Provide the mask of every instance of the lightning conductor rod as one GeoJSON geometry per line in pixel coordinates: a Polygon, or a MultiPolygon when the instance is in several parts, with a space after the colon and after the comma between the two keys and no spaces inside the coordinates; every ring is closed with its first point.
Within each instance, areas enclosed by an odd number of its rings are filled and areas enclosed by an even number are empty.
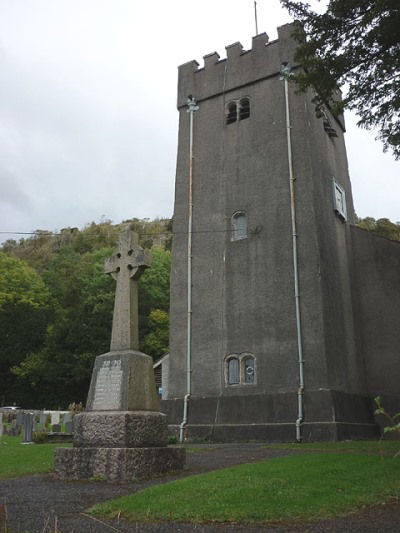
{"type": "Polygon", "coordinates": [[[187,343],[186,366],[187,379],[186,392],[184,399],[183,414],[183,419],[180,425],[180,443],[183,444],[184,440],[184,431],[188,421],[188,405],[191,395],[191,340],[192,318],[192,234],[193,212],[193,124],[194,112],[200,109],[192,95],[189,95],[187,102],[189,118],[189,178],[188,233],[187,260],[187,343]]]}
{"type": "Polygon", "coordinates": [[[254,7],[255,21],[256,35],[258,35],[258,27],[257,10],[257,3],[258,2],[254,1],[254,7]]]}

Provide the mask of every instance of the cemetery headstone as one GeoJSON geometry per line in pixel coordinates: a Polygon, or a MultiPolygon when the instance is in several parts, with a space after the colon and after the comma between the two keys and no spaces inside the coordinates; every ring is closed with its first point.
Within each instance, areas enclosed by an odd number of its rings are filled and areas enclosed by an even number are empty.
{"type": "Polygon", "coordinates": [[[61,431],[61,425],[59,424],[53,424],[52,427],[52,432],[55,433],[60,433],[61,431]]]}
{"type": "Polygon", "coordinates": [[[32,438],[34,421],[34,417],[33,413],[24,413],[23,416],[23,436],[22,443],[24,444],[28,444],[32,443],[32,438]]]}
{"type": "Polygon", "coordinates": [[[69,434],[73,433],[74,430],[73,425],[73,421],[71,420],[69,420],[65,422],[65,433],[69,433],[69,434]]]}
{"type": "Polygon", "coordinates": [[[82,479],[97,476],[112,482],[129,482],[135,479],[182,469],[185,463],[185,449],[177,447],[167,448],[168,432],[167,416],[158,411],[158,401],[155,384],[152,358],[139,351],[138,318],[138,292],[137,283],[144,270],[150,266],[150,255],[138,245],[138,236],[127,228],[121,234],[118,252],[105,262],[105,271],[117,281],[114,309],[110,351],[96,358],[86,405],[86,411],[74,417],[74,448],[58,448],[55,455],[55,473],[59,478],[82,479]]]}
{"type": "Polygon", "coordinates": [[[9,436],[16,436],[18,434],[17,431],[17,424],[15,419],[13,420],[12,421],[8,432],[9,436]]]}
{"type": "Polygon", "coordinates": [[[60,413],[58,412],[52,412],[51,415],[51,425],[58,424],[60,423],[60,413]]]}

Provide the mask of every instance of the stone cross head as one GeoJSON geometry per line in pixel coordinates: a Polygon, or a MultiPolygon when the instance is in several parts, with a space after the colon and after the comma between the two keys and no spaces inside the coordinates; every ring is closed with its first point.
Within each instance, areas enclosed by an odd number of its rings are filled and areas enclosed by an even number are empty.
{"type": "Polygon", "coordinates": [[[151,263],[151,258],[148,252],[142,249],[138,244],[138,235],[127,228],[122,231],[120,238],[118,251],[105,261],[105,273],[110,274],[117,282],[114,309],[110,351],[133,350],[139,350],[138,320],[138,293],[137,282],[146,268],[150,267],[151,263]]]}

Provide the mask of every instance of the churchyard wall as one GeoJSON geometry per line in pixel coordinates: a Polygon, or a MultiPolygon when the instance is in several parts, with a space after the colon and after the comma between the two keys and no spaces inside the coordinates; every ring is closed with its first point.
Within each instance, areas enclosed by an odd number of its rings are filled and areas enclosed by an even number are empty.
{"type": "Polygon", "coordinates": [[[400,411],[400,243],[388,240],[356,227],[351,227],[355,272],[355,296],[357,300],[356,313],[360,347],[364,360],[368,392],[373,397],[380,395],[383,399],[382,404],[392,413],[400,411]]]}

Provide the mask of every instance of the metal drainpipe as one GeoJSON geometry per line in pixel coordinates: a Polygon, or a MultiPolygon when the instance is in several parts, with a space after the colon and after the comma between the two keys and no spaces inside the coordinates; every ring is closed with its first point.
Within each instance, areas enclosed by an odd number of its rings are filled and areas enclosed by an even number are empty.
{"type": "Polygon", "coordinates": [[[288,63],[283,63],[280,71],[281,75],[280,79],[284,81],[286,117],[287,145],[290,185],[291,213],[292,237],[292,249],[293,257],[294,279],[295,304],[296,320],[297,342],[299,370],[298,407],[298,416],[296,422],[296,441],[301,442],[302,437],[301,432],[301,428],[304,418],[303,400],[304,388],[304,362],[302,346],[301,321],[299,284],[298,279],[297,239],[296,217],[295,206],[295,194],[292,158],[291,133],[290,115],[289,108],[289,84],[288,80],[291,70],[288,63]]]}
{"type": "Polygon", "coordinates": [[[187,424],[188,418],[188,405],[191,395],[191,339],[192,305],[192,233],[193,211],[193,118],[194,112],[199,109],[194,98],[190,95],[187,100],[189,119],[189,201],[188,232],[187,276],[187,343],[186,364],[187,384],[186,393],[184,397],[183,415],[183,419],[180,425],[180,444],[184,443],[184,430],[187,424]]]}

